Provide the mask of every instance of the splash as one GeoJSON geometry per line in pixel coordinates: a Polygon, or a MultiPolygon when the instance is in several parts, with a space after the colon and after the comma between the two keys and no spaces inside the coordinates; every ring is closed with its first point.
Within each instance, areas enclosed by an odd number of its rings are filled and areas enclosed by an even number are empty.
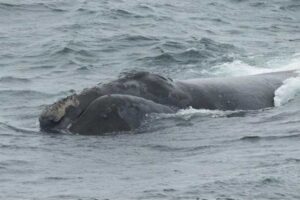
{"type": "Polygon", "coordinates": [[[281,106],[286,104],[292,100],[297,96],[300,94],[300,70],[299,72],[300,64],[300,53],[296,54],[295,54],[288,64],[282,67],[283,70],[297,70],[298,76],[290,78],[284,81],[282,86],[278,88],[275,92],[274,100],[274,104],[277,108],[277,106],[281,106]]]}
{"type": "Polygon", "coordinates": [[[288,79],[284,81],[282,86],[280,87],[275,91],[274,104],[276,107],[284,105],[292,100],[297,96],[300,94],[300,73],[299,76],[291,78],[288,79]]]}

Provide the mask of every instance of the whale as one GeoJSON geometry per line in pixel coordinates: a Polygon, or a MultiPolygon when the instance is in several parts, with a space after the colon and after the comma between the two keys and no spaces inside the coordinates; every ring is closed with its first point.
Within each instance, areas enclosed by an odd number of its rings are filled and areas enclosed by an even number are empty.
{"type": "Polygon", "coordinates": [[[179,109],[183,109],[191,107],[197,109],[226,110],[254,110],[266,108],[274,106],[274,93],[283,83],[286,79],[297,76],[296,71],[281,71],[269,73],[253,75],[232,77],[225,77],[203,78],[184,80],[174,80],[154,73],[146,72],[132,72],[121,76],[115,80],[106,83],[102,83],[90,88],[84,89],[81,93],[71,95],[45,107],[39,117],[40,129],[47,132],[60,132],[65,131],[73,133],[91,135],[99,135],[112,132],[116,132],[129,131],[138,128],[149,114],[154,113],[176,113],[179,109]]]}

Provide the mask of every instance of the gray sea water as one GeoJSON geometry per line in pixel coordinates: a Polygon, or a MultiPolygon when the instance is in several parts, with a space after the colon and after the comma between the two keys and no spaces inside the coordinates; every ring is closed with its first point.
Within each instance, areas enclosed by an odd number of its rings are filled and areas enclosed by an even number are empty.
{"type": "Polygon", "coordinates": [[[141,128],[133,132],[103,136],[85,136],[66,134],[49,134],[40,132],[37,118],[44,107],[65,96],[96,84],[116,79],[120,73],[135,70],[149,71],[177,79],[183,79],[203,77],[245,75],[287,69],[300,69],[300,1],[296,0],[159,0],[0,0],[0,199],[11,200],[21,199],[100,200],[108,199],[171,200],[183,199],[204,200],[265,200],[300,199],[300,100],[297,96],[300,90],[300,79],[288,80],[275,94],[277,107],[258,111],[243,111],[229,112],[187,109],[173,115],[159,115],[145,122],[141,128]]]}

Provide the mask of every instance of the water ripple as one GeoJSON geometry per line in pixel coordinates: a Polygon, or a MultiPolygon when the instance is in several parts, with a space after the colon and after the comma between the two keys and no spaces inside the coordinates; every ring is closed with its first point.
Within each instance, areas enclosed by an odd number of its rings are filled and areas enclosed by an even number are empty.
{"type": "Polygon", "coordinates": [[[6,76],[4,77],[0,77],[0,83],[5,83],[9,84],[22,83],[20,84],[24,83],[28,83],[32,81],[31,80],[26,78],[21,78],[10,76],[6,76]]]}
{"type": "Polygon", "coordinates": [[[68,11],[66,9],[62,9],[53,5],[48,4],[44,3],[40,3],[22,4],[4,3],[0,3],[0,9],[8,9],[12,11],[17,10],[34,11],[47,11],[60,12],[64,12],[68,11]]]}
{"type": "MultiPolygon", "coordinates": [[[[0,129],[4,129],[3,128],[7,130],[10,130],[17,133],[35,134],[39,132],[37,132],[21,128],[14,126],[11,125],[6,123],[0,122],[0,129]]],[[[6,137],[7,136],[12,134],[4,134],[6,133],[2,134],[1,132],[0,136],[6,137]]]]}
{"type": "Polygon", "coordinates": [[[251,142],[255,142],[265,140],[269,141],[273,140],[290,139],[300,139],[300,134],[294,134],[292,135],[288,135],[272,136],[245,136],[239,139],[239,140],[244,141],[251,142]]]}

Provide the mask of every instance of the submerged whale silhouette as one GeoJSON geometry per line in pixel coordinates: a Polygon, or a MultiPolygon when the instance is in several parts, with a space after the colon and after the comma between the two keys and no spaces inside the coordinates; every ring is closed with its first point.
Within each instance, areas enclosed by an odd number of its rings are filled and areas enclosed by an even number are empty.
{"type": "Polygon", "coordinates": [[[206,78],[186,80],[173,80],[159,75],[146,72],[142,72],[130,73],[114,81],[84,90],[80,93],[69,96],[51,105],[46,107],[39,117],[40,128],[45,131],[55,132],[65,130],[75,133],[84,134],[101,134],[109,132],[122,131],[126,131],[138,128],[147,114],[154,113],[173,113],[180,109],[191,107],[198,109],[241,110],[254,110],[274,106],[274,91],[281,86],[284,80],[297,75],[294,71],[285,71],[262,74],[236,77],[214,78],[206,78]]]}

